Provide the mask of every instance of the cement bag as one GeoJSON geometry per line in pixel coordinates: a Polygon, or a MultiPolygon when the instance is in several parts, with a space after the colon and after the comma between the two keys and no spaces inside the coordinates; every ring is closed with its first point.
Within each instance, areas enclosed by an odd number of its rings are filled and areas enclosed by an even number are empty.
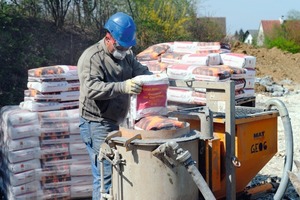
{"type": "Polygon", "coordinates": [[[245,88],[243,89],[244,93],[244,97],[247,97],[245,98],[250,97],[254,97],[255,96],[255,92],[254,88],[245,88]]]}
{"type": "Polygon", "coordinates": [[[244,80],[246,81],[245,85],[245,89],[254,89],[255,83],[255,78],[248,78],[244,80]]]}
{"type": "Polygon", "coordinates": [[[24,138],[16,139],[7,138],[7,139],[4,144],[8,150],[9,151],[13,151],[25,149],[37,147],[39,147],[40,141],[39,142],[39,137],[28,137],[24,138]]]}
{"type": "Polygon", "coordinates": [[[8,170],[13,173],[18,173],[27,171],[36,169],[41,168],[41,166],[39,158],[35,158],[37,159],[33,159],[25,161],[14,163],[9,163],[6,159],[7,163],[5,163],[5,164],[8,170]]]}
{"type": "Polygon", "coordinates": [[[71,101],[75,101],[79,99],[79,90],[75,91],[71,91],[47,93],[42,93],[37,90],[31,89],[24,91],[24,101],[28,101],[47,102],[58,102],[71,101]]]}
{"type": "Polygon", "coordinates": [[[135,129],[140,130],[154,130],[152,131],[161,130],[172,130],[185,127],[185,123],[180,121],[163,116],[148,116],[139,120],[135,125],[135,129]]]}
{"type": "Polygon", "coordinates": [[[248,55],[235,53],[223,53],[225,54],[220,54],[221,56],[222,64],[234,67],[246,68],[255,69],[256,61],[256,57],[248,55]]]}
{"type": "Polygon", "coordinates": [[[229,67],[219,66],[205,66],[189,64],[171,64],[173,65],[168,65],[167,72],[168,77],[171,79],[188,80],[209,81],[224,81],[229,80],[231,75],[232,71],[229,67]]]}
{"type": "Polygon", "coordinates": [[[167,91],[167,97],[168,101],[172,102],[188,104],[199,105],[205,105],[206,103],[206,96],[205,92],[196,91],[192,89],[187,88],[169,87],[167,91]]]}
{"type": "Polygon", "coordinates": [[[3,140],[7,142],[8,138],[13,139],[18,139],[28,137],[32,137],[39,136],[40,134],[40,126],[37,122],[37,124],[15,125],[17,126],[7,125],[3,125],[4,136],[3,140]]]}
{"type": "Polygon", "coordinates": [[[28,81],[27,84],[27,88],[36,90],[42,93],[58,92],[69,91],[74,91],[79,90],[80,84],[78,80],[74,80],[76,81],[53,81],[49,82],[45,81],[40,82],[28,81]]]}
{"type": "Polygon", "coordinates": [[[157,60],[152,60],[150,61],[143,61],[139,62],[143,65],[144,65],[148,67],[149,71],[153,72],[154,74],[158,74],[164,72],[166,72],[166,69],[168,64],[166,63],[161,62],[157,60]]]}
{"type": "Polygon", "coordinates": [[[42,192],[40,185],[41,184],[37,181],[30,181],[32,182],[25,183],[21,185],[15,186],[9,186],[8,189],[8,193],[10,193],[15,197],[9,199],[13,200],[20,199],[26,200],[27,199],[38,199],[31,196],[25,196],[28,194],[32,192],[38,192],[38,191],[42,192]]]}
{"type": "Polygon", "coordinates": [[[247,72],[245,68],[233,67],[226,65],[219,65],[219,67],[225,68],[229,69],[231,74],[230,79],[245,79],[246,77],[246,72],[247,72]]]}
{"type": "Polygon", "coordinates": [[[145,61],[154,60],[158,60],[161,54],[165,53],[170,47],[171,43],[159,43],[161,44],[156,44],[149,47],[143,51],[138,54],[137,55],[136,57],[138,61],[145,61]]]}
{"type": "Polygon", "coordinates": [[[131,100],[130,113],[130,117],[133,122],[140,119],[140,118],[152,115],[166,115],[168,111],[167,108],[167,90],[169,82],[168,78],[166,74],[155,74],[153,75],[143,75],[135,77],[134,80],[142,83],[143,87],[142,92],[137,95],[132,95],[131,100]]]}
{"type": "Polygon", "coordinates": [[[79,110],[77,109],[69,109],[65,110],[59,110],[44,112],[38,112],[38,115],[40,124],[47,123],[63,123],[61,122],[70,123],[75,123],[79,122],[79,110]]]}
{"type": "MultiPolygon", "coordinates": [[[[73,184],[71,188],[70,193],[71,198],[78,198],[91,197],[93,192],[93,186],[89,184],[85,184],[77,186],[73,184]]],[[[72,176],[72,180],[74,179],[72,176]]]]}
{"type": "Polygon", "coordinates": [[[194,54],[188,53],[168,52],[161,56],[161,62],[170,63],[177,63],[188,64],[207,65],[205,66],[214,65],[219,65],[221,62],[221,58],[219,53],[192,53],[194,54]]]}
{"type": "Polygon", "coordinates": [[[236,91],[235,92],[235,99],[245,98],[254,97],[255,95],[255,90],[250,88],[246,88],[236,91]]]}
{"type": "Polygon", "coordinates": [[[37,113],[29,112],[30,111],[20,109],[19,106],[15,105],[13,106],[6,106],[2,107],[0,111],[2,124],[3,126],[3,123],[8,126],[14,126],[31,125],[38,124],[38,115],[37,113]]]}
{"type": "Polygon", "coordinates": [[[245,76],[245,78],[249,79],[250,78],[255,78],[256,74],[256,70],[255,69],[247,68],[244,70],[246,71],[245,76]]]}
{"type": "Polygon", "coordinates": [[[219,42],[191,42],[187,41],[185,42],[175,41],[173,45],[173,49],[171,49],[175,52],[190,53],[219,53],[221,48],[221,46],[219,42]]]}
{"type": "Polygon", "coordinates": [[[74,109],[79,107],[79,101],[60,102],[42,102],[28,101],[24,101],[19,103],[20,108],[34,112],[52,111],[57,110],[74,109]]]}
{"type": "Polygon", "coordinates": [[[237,79],[233,80],[235,83],[235,91],[245,88],[246,82],[246,80],[244,79],[237,79]]]}
{"type": "Polygon", "coordinates": [[[65,65],[57,65],[53,66],[41,67],[28,70],[28,80],[31,81],[43,81],[62,80],[76,80],[80,79],[78,77],[77,66],[65,65]]]}

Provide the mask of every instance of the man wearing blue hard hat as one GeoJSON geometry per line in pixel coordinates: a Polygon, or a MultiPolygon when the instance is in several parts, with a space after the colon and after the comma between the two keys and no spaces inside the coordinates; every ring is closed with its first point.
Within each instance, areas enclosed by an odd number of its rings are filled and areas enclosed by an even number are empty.
{"type": "Polygon", "coordinates": [[[79,59],[77,64],[80,83],[79,112],[80,112],[80,134],[86,146],[91,161],[93,178],[93,200],[100,200],[100,181],[103,177],[105,190],[108,194],[111,183],[111,166],[108,161],[104,160],[104,174],[100,174],[98,155],[100,147],[104,141],[109,132],[119,129],[119,125],[123,122],[126,117],[129,107],[131,94],[139,94],[143,87],[138,83],[134,82],[132,78],[139,75],[152,74],[148,69],[137,61],[131,50],[132,46],[136,45],[136,27],[132,17],[122,12],[118,12],[109,18],[104,27],[107,31],[105,37],[95,44],[85,50],[79,59]]]}

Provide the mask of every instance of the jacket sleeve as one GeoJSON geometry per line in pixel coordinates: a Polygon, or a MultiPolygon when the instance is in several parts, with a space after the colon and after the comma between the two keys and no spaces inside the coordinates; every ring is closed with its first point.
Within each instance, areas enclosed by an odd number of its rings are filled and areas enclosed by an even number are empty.
{"type": "Polygon", "coordinates": [[[80,93],[90,99],[97,100],[105,100],[113,98],[119,95],[124,94],[125,89],[125,85],[124,82],[106,82],[105,78],[105,68],[101,65],[104,63],[99,62],[99,58],[98,60],[97,55],[91,56],[91,57],[87,55],[84,59],[84,57],[79,59],[78,66],[80,85],[80,93]]]}

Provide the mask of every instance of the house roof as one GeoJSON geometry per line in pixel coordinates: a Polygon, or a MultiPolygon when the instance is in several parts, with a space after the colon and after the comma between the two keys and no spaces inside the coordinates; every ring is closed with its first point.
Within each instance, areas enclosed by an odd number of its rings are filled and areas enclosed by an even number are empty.
{"type": "Polygon", "coordinates": [[[280,20],[261,20],[261,24],[263,29],[264,34],[267,35],[271,34],[274,29],[275,28],[280,26],[280,20]]]}

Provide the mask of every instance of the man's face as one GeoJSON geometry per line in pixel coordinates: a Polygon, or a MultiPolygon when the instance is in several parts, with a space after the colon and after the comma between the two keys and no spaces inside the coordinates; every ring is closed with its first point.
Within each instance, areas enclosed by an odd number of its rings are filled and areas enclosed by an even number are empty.
{"type": "Polygon", "coordinates": [[[117,43],[117,42],[112,36],[110,33],[107,33],[107,37],[106,35],[108,42],[108,49],[110,53],[113,53],[115,51],[123,52],[128,50],[132,47],[127,48],[125,47],[123,47],[117,43]]]}
{"type": "Polygon", "coordinates": [[[118,43],[112,36],[111,34],[107,33],[107,37],[106,35],[108,42],[107,47],[109,51],[116,59],[123,60],[125,57],[127,53],[127,51],[132,47],[127,48],[120,45],[118,43]]]}

